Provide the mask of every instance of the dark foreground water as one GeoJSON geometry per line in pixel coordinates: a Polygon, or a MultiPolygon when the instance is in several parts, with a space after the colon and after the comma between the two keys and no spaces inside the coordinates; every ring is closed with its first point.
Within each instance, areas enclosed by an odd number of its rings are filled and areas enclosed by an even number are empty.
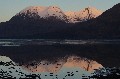
{"type": "Polygon", "coordinates": [[[26,63],[30,61],[37,60],[46,60],[53,61],[53,60],[61,58],[67,56],[72,55],[76,55],[82,57],[83,57],[94,60],[101,64],[105,67],[120,67],[120,40],[61,40],[49,39],[51,40],[39,39],[34,40],[32,39],[1,39],[0,42],[0,55],[4,55],[10,57],[14,62],[21,63],[21,62],[26,63]]]}

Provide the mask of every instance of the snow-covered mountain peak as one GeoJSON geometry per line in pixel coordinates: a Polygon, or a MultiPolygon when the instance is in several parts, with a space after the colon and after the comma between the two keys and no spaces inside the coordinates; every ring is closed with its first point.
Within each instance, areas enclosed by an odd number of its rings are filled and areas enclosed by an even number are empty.
{"type": "Polygon", "coordinates": [[[20,13],[27,13],[28,11],[32,13],[44,11],[43,10],[47,8],[43,6],[30,6],[26,8],[19,12],[20,13]]]}
{"type": "Polygon", "coordinates": [[[59,6],[53,5],[55,6],[50,6],[47,8],[59,9],[60,9],[59,6]]]}
{"type": "Polygon", "coordinates": [[[57,6],[49,6],[47,10],[49,11],[53,11],[55,13],[63,13],[64,15],[64,12],[57,6]]]}
{"type": "Polygon", "coordinates": [[[84,9],[87,10],[85,9],[89,10],[98,10],[94,7],[89,6],[84,9]]]}
{"type": "Polygon", "coordinates": [[[94,7],[88,7],[83,10],[81,11],[86,12],[89,14],[92,14],[96,16],[93,16],[94,18],[102,14],[102,11],[99,10],[94,7]]]}
{"type": "Polygon", "coordinates": [[[22,14],[27,15],[34,18],[34,15],[40,16],[42,18],[47,18],[52,16],[62,20],[65,20],[66,15],[64,13],[58,6],[51,6],[47,7],[41,6],[31,6],[29,7],[28,7],[18,13],[17,15],[21,15],[22,14]]]}
{"type": "Polygon", "coordinates": [[[88,7],[82,10],[74,12],[74,11],[63,12],[58,6],[50,6],[46,7],[42,6],[32,6],[28,7],[24,9],[17,14],[18,16],[21,15],[22,15],[25,20],[26,15],[33,18],[38,18],[39,15],[40,18],[44,18],[45,19],[50,17],[54,17],[63,21],[71,23],[81,22],[86,21],[90,19],[95,18],[102,14],[102,11],[99,10],[93,7],[88,7]]]}
{"type": "Polygon", "coordinates": [[[50,6],[45,10],[44,10],[43,14],[46,16],[55,16],[59,18],[63,19],[65,16],[64,12],[57,6],[50,6]]]}
{"type": "Polygon", "coordinates": [[[86,21],[90,19],[95,18],[102,14],[102,11],[99,10],[93,7],[88,7],[84,9],[79,11],[73,12],[72,11],[68,12],[65,13],[69,20],[69,22],[73,23],[86,21]]]}

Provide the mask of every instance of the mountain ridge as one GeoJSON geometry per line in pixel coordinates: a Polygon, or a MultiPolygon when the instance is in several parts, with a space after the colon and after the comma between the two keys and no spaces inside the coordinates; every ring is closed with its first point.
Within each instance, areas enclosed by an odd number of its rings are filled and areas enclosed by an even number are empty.
{"type": "MultiPolygon", "coordinates": [[[[28,15],[30,17],[34,17],[34,15],[38,15],[40,18],[44,18],[44,19],[52,16],[53,17],[58,17],[56,18],[64,21],[68,23],[73,23],[85,21],[89,20],[89,19],[98,17],[98,16],[102,14],[102,12],[101,11],[96,9],[97,8],[89,7],[84,9],[77,12],[71,11],[75,14],[73,15],[70,14],[70,13],[62,11],[58,6],[51,6],[47,7],[41,6],[32,6],[28,7],[22,10],[18,13],[15,15],[18,16],[20,15],[21,17],[21,14],[28,15]],[[90,14],[90,18],[89,17],[90,14]]],[[[24,17],[25,19],[25,16],[24,17]]]]}
{"type": "MultiPolygon", "coordinates": [[[[34,17],[30,17],[27,15],[23,14],[19,16],[13,16],[13,18],[11,18],[11,20],[5,23],[1,23],[0,26],[0,37],[3,38],[38,38],[55,39],[116,39],[120,38],[120,15],[119,17],[120,13],[120,3],[118,4],[117,4],[111,8],[104,12],[99,16],[95,18],[90,17],[90,15],[87,15],[87,18],[90,19],[83,22],[71,23],[67,23],[63,20],[57,18],[53,16],[52,16],[45,18],[40,18],[40,16],[35,14],[34,13],[34,17]],[[27,18],[23,19],[25,15],[25,17],[27,18]]],[[[88,9],[90,9],[91,8],[87,8],[82,12],[86,11],[84,12],[88,13],[88,9]]],[[[59,9],[60,11],[62,10],[60,9],[59,9]]],[[[96,9],[95,14],[97,10],[96,9]]],[[[92,9],[94,9],[93,7],[92,9]]],[[[58,10],[58,7],[57,8],[58,10]]]]}
{"type": "Polygon", "coordinates": [[[103,12],[93,7],[88,7],[84,9],[79,11],[73,12],[74,11],[64,13],[69,17],[71,18],[69,19],[71,23],[81,22],[89,20],[97,17],[101,15],[102,13],[103,12]]]}

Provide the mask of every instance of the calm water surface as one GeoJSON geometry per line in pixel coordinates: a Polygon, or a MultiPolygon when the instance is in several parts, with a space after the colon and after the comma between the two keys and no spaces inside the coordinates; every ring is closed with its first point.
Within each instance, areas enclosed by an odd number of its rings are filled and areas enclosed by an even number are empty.
{"type": "Polygon", "coordinates": [[[119,39],[115,40],[95,40],[97,39],[91,40],[66,40],[48,39],[49,40],[43,39],[0,39],[0,55],[4,55],[9,57],[14,61],[20,63],[22,60],[22,62],[26,62],[36,60],[41,60],[45,59],[47,60],[51,60],[51,61],[57,58],[59,58],[71,55],[76,55],[82,57],[89,58],[87,59],[92,59],[102,64],[103,66],[108,67],[120,67],[120,62],[119,64],[120,58],[120,41],[119,39]]]}

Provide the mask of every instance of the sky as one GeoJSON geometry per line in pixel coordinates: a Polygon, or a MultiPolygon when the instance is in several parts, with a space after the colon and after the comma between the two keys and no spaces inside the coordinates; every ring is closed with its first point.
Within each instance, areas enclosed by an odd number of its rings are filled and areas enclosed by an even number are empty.
{"type": "Polygon", "coordinates": [[[115,5],[115,4],[120,3],[120,0],[0,0],[0,22],[4,22],[10,20],[10,18],[11,18],[25,8],[29,6],[51,6],[53,5],[58,6],[64,11],[78,11],[90,6],[92,7],[96,7],[98,9],[104,11],[110,8],[115,5]]]}

